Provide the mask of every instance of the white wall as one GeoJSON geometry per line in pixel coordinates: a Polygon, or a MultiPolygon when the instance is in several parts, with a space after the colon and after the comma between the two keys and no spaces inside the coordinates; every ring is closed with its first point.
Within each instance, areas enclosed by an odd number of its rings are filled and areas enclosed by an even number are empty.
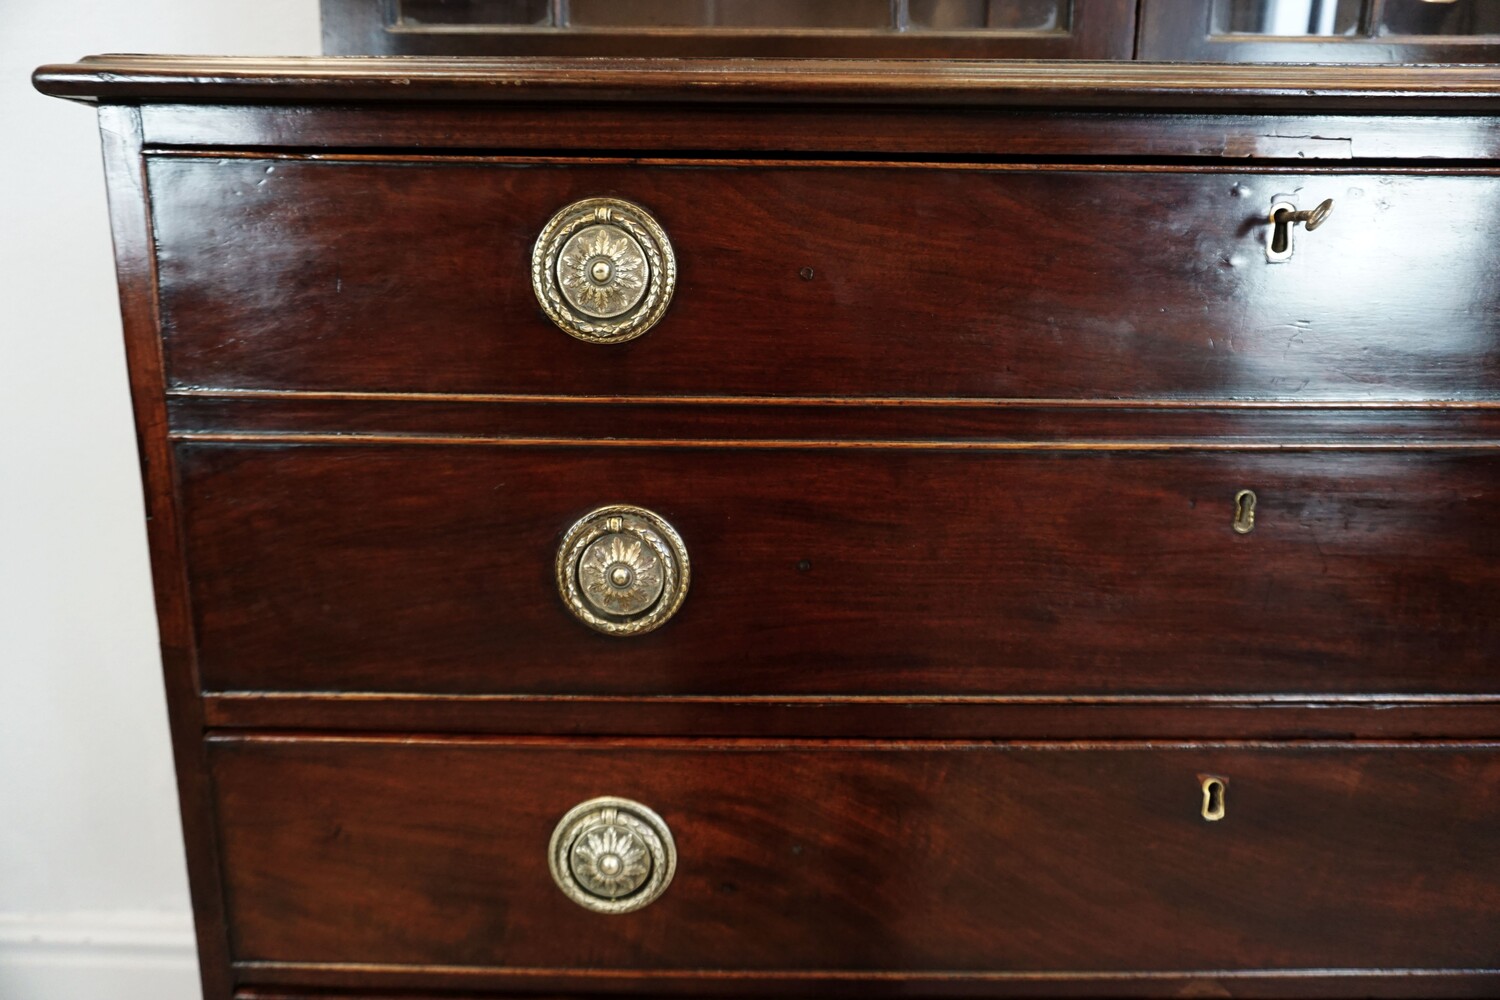
{"type": "Polygon", "coordinates": [[[143,516],[94,113],[89,108],[40,96],[28,84],[35,66],[100,52],[315,54],[318,46],[317,0],[0,0],[0,382],[0,1000],[179,1000],[199,996],[149,580],[143,516]]]}

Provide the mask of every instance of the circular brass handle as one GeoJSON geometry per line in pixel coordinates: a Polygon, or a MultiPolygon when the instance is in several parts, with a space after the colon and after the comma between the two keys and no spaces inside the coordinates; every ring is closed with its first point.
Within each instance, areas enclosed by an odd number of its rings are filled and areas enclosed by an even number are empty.
{"type": "Polygon", "coordinates": [[[583,802],[569,811],[555,827],[549,847],[549,866],[555,882],[567,897],[581,906],[600,913],[619,914],[641,909],[660,897],[670,883],[676,870],[676,849],[670,830],[659,815],[642,804],[624,798],[602,797],[583,802]]]}
{"type": "Polygon", "coordinates": [[[641,336],[662,318],[674,293],[677,273],[675,255],[665,232],[645,208],[630,202],[612,198],[593,198],[571,204],[554,215],[539,235],[532,253],[532,285],[541,307],[554,324],[575,338],[596,343],[619,343],[641,336]]]}
{"type": "Polygon", "coordinates": [[[642,508],[626,505],[610,505],[592,511],[569,528],[557,552],[556,575],[560,593],[571,614],[592,628],[609,635],[626,636],[643,634],[657,628],[675,614],[685,599],[690,579],[690,564],[685,544],[673,527],[657,514],[642,508]]]}

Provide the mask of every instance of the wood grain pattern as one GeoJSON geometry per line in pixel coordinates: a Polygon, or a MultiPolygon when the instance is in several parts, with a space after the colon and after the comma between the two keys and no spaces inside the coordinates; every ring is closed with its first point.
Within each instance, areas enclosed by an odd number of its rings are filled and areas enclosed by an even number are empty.
{"type": "Polygon", "coordinates": [[[209,693],[203,703],[209,727],[366,732],[504,733],[513,735],[732,736],[832,738],[981,739],[1001,734],[1013,739],[1256,739],[1279,740],[1426,739],[1438,734],[1453,739],[1489,739],[1497,730],[1500,696],[1457,695],[1069,696],[982,695],[954,696],[639,696],[321,693],[256,692],[209,693]]]}
{"type": "Polygon", "coordinates": [[[1500,181],[1485,175],[1299,174],[932,169],[466,164],[153,159],[152,185],[173,192],[155,212],[169,379],[178,387],[501,393],[952,396],[1408,399],[1492,397],[1500,385],[1500,342],[1493,331],[1500,287],[1486,279],[1497,259],[1484,221],[1500,197],[1500,181]],[[552,212],[577,199],[605,194],[640,202],[658,217],[677,248],[680,276],[676,297],[662,322],[638,342],[604,346],[574,341],[543,318],[530,285],[530,248],[552,212]],[[1332,196],[1338,207],[1323,229],[1299,236],[1293,261],[1268,264],[1266,214],[1279,192],[1310,204],[1332,196]]]}
{"type": "MultiPolygon", "coordinates": [[[[516,977],[482,972],[453,972],[469,988],[488,987],[482,994],[465,991],[464,996],[476,1000],[583,1000],[601,995],[649,997],[761,997],[779,995],[851,998],[883,997],[926,998],[1066,998],[1088,1000],[1101,996],[1156,999],[1164,997],[1197,996],[1303,1000],[1310,996],[1352,998],[1493,998],[1498,979],[1495,972],[1386,970],[1367,973],[1235,973],[1220,969],[1182,974],[1050,977],[1034,975],[984,976],[868,977],[853,981],[813,975],[787,975],[768,982],[766,978],[700,975],[653,979],[643,984],[623,976],[589,981],[583,975],[534,977],[519,985],[516,977]]],[[[333,993],[281,987],[250,987],[235,993],[236,1000],[449,1000],[453,993],[394,992],[402,982],[425,982],[423,974],[306,967],[295,970],[304,982],[364,985],[333,993]]],[[[289,969],[255,966],[254,975],[262,982],[286,980],[289,969]]]]}
{"type": "Polygon", "coordinates": [[[1491,528],[1500,475],[1496,452],[1278,453],[953,452],[870,450],[305,446],[179,444],[202,676],[208,690],[479,692],[595,694],[1493,692],[1500,536],[1491,528]],[[685,608],[657,633],[623,640],[592,634],[568,616],[552,584],[554,551],[566,527],[595,506],[626,501],[659,512],[684,535],[695,571],[685,608]],[[1245,486],[1260,494],[1254,534],[1232,533],[1232,497],[1245,486]]]}
{"type": "Polygon", "coordinates": [[[726,441],[826,440],[845,443],[891,441],[943,444],[1141,445],[1296,446],[1446,445],[1500,442],[1500,403],[1413,402],[1405,405],[1275,404],[1189,404],[1182,401],[1147,400],[1075,405],[1069,401],[927,400],[824,397],[811,399],[710,397],[446,396],[437,395],[177,390],[167,398],[173,433],[183,440],[219,435],[296,437],[300,435],[379,437],[608,440],[612,439],[726,441]]]}
{"type": "Polygon", "coordinates": [[[519,978],[545,971],[599,981],[610,973],[763,973],[843,973],[856,980],[888,973],[1005,979],[1230,970],[1474,970],[1494,968],[1500,920],[1500,869],[1489,846],[1500,797],[1500,761],[1489,746],[1304,746],[819,744],[293,739],[223,737],[211,741],[218,806],[224,825],[236,955],[246,982],[256,982],[260,964],[348,963],[354,973],[402,972],[429,988],[452,986],[465,970],[519,978]],[[599,794],[623,795],[652,805],[670,825],[679,850],[678,875],[661,900],[634,914],[611,918],[582,911],[554,888],[545,863],[546,838],[568,807],[599,794]],[[1200,774],[1227,779],[1227,818],[1215,824],[1200,819],[1200,774]],[[1446,928],[1444,934],[1412,935],[1413,922],[1446,928]]]}
{"type": "Polygon", "coordinates": [[[208,791],[209,780],[202,741],[203,724],[202,684],[196,669],[196,641],[190,614],[173,448],[169,442],[151,221],[138,111],[113,105],[99,111],[116,270],[145,503],[163,671],[170,720],[173,753],[197,941],[200,980],[206,1000],[227,1000],[232,988],[223,897],[218,879],[219,863],[217,834],[208,791]]]}
{"type": "Polygon", "coordinates": [[[321,57],[252,58],[109,55],[39,68],[32,78],[37,89],[54,96],[112,101],[273,102],[434,102],[477,101],[507,103],[569,101],[683,104],[745,102],[1115,108],[1332,111],[1355,109],[1484,113],[1500,109],[1500,68],[1485,66],[1201,66],[1167,63],[865,59],[617,59],[411,57],[399,62],[321,57]]]}
{"type": "Polygon", "coordinates": [[[361,105],[358,115],[322,104],[206,105],[176,102],[141,106],[146,142],[154,147],[232,152],[256,146],[283,149],[514,151],[682,151],[727,150],[768,155],[816,153],[863,157],[959,156],[1022,159],[1044,157],[1149,160],[1171,157],[1200,162],[1258,159],[1303,161],[1484,159],[1500,156],[1500,129],[1492,116],[1385,113],[1311,115],[1292,111],[1261,117],[1238,110],[1222,113],[1149,113],[1121,108],[1107,112],[1017,109],[978,117],[972,109],[876,105],[860,108],[857,115],[826,106],[601,106],[560,104],[424,105],[413,108],[398,103],[361,105]]]}
{"type": "Polygon", "coordinates": [[[1500,872],[1492,849],[1500,797],[1500,617],[1500,341],[1496,334],[1500,69],[1486,68],[1207,67],[941,61],[217,60],[108,57],[37,72],[41,90],[100,103],[184,824],[207,1000],[448,996],[831,997],[1500,996],[1500,872]],[[641,200],[667,224],[683,267],[677,303],[647,338],[614,349],[575,343],[539,316],[526,274],[531,240],[563,202],[601,193],[641,200]],[[684,611],[657,633],[623,642],[589,632],[566,615],[551,578],[555,545],[574,518],[611,501],[651,506],[683,531],[695,566],[684,611]],[[667,898],[625,920],[585,914],[554,890],[541,859],[553,822],[579,799],[606,793],[640,797],[667,815],[686,860],[667,898]],[[1337,204],[1287,265],[1265,264],[1262,217],[1276,194],[1337,204]],[[1229,819],[1210,825],[1198,816],[1200,773],[1229,777],[1229,819]],[[1253,534],[1231,531],[1232,497],[1242,487],[1260,494],[1253,534]]]}

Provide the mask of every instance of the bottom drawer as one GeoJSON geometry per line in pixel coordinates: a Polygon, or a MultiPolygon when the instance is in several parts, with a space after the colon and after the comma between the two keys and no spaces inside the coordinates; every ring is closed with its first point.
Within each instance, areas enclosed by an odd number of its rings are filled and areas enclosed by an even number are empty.
{"type": "MultiPolygon", "coordinates": [[[[1027,989],[1070,982],[1166,982],[1174,976],[1341,975],[1384,984],[1368,993],[1434,995],[1436,978],[1486,976],[1500,961],[1500,752],[1483,745],[852,744],[459,738],[223,736],[210,741],[233,944],[242,982],[341,985],[351,969],[365,988],[499,988],[581,980],[612,990],[636,974],[674,981],[755,978],[877,984],[905,976],[1027,989]],[[576,804],[615,795],[654,809],[675,844],[676,874],[656,901],[627,913],[595,913],[565,896],[548,867],[555,827],[576,804]]],[[[563,837],[565,864],[593,866],[574,881],[618,886],[664,874],[650,844],[612,839],[580,854],[563,837]]]]}

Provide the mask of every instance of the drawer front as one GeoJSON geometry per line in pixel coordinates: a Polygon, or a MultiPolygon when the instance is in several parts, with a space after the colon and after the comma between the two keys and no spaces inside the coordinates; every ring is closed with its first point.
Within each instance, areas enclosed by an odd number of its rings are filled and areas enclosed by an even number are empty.
{"type": "Polygon", "coordinates": [[[1500,455],[1465,450],[1336,452],[1054,451],[990,452],[893,449],[284,445],[179,445],[186,538],[202,679],[209,690],[656,694],[1319,693],[1495,692],[1500,651],[1500,534],[1493,526],[1500,495],[1500,455]],[[647,634],[601,635],[573,617],[558,590],[557,553],[574,521],[608,503],[645,507],[681,534],[692,572],[680,610],[647,634]],[[1235,502],[1243,489],[1256,493],[1253,525],[1235,502]]]}
{"type": "Polygon", "coordinates": [[[373,162],[154,157],[150,162],[168,377],[171,386],[379,392],[1088,398],[1285,398],[1357,400],[1492,396],[1500,384],[1500,286],[1488,222],[1500,200],[1494,176],[954,167],[521,165],[503,162],[373,162]],[[545,315],[532,288],[531,249],[550,217],[569,203],[603,195],[642,204],[664,227],[677,258],[676,293],[656,327],[630,343],[589,344],[563,333],[545,315]],[[1268,212],[1282,196],[1307,209],[1332,197],[1333,215],[1314,233],[1295,226],[1291,260],[1267,262],[1268,212]]]}
{"type": "MultiPolygon", "coordinates": [[[[1490,747],[1360,747],[798,744],[309,739],[215,738],[209,750],[220,817],[233,953],[243,963],[273,963],[294,982],[298,967],[352,962],[370,979],[402,971],[417,988],[478,968],[517,974],[627,971],[910,973],[1104,974],[1225,970],[1484,970],[1500,961],[1500,854],[1492,848],[1500,813],[1500,758],[1490,747]],[[572,807],[600,796],[618,796],[651,808],[675,845],[675,875],[657,899],[632,913],[592,913],[565,896],[548,870],[549,838],[572,807]],[[1204,780],[1222,781],[1221,819],[1204,819],[1204,780]]],[[[1429,996],[1413,977],[1404,992],[1429,996]]]]}

